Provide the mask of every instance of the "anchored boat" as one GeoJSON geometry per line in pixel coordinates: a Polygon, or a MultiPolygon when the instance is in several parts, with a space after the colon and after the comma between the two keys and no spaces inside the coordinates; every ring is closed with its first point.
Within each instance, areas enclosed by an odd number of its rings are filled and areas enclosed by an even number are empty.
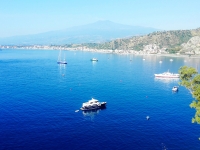
{"type": "Polygon", "coordinates": [[[178,90],[178,86],[174,86],[172,89],[173,92],[177,92],[178,90]]]}
{"type": "Polygon", "coordinates": [[[171,73],[168,71],[169,72],[165,72],[160,74],[155,74],[154,73],[155,77],[164,78],[179,78],[180,75],[178,74],[171,73]]]}
{"type": "Polygon", "coordinates": [[[98,59],[96,58],[92,58],[91,61],[98,61],[98,59]]]}
{"type": "Polygon", "coordinates": [[[93,98],[87,102],[83,103],[81,108],[79,109],[84,110],[94,110],[104,108],[106,107],[106,102],[100,102],[96,99],[93,98]]]}

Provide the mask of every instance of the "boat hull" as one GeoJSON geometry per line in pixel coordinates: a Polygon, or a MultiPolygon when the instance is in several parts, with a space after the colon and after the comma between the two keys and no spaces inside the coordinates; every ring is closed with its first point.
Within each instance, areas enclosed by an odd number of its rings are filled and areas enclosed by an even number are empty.
{"type": "Polygon", "coordinates": [[[57,64],[67,64],[67,62],[57,62],[57,64]]]}
{"type": "Polygon", "coordinates": [[[155,77],[164,78],[179,78],[179,76],[167,76],[159,75],[155,74],[155,77]]]}
{"type": "Polygon", "coordinates": [[[155,77],[162,78],[179,78],[180,75],[176,73],[170,73],[168,69],[168,72],[166,72],[159,74],[154,74],[155,77]]]}
{"type": "Polygon", "coordinates": [[[178,87],[173,87],[172,90],[173,92],[177,92],[178,91],[178,87]]]}
{"type": "Polygon", "coordinates": [[[172,89],[173,92],[177,92],[179,90],[177,89],[172,89]]]}
{"type": "Polygon", "coordinates": [[[94,58],[92,58],[91,61],[98,61],[98,59],[94,58]]]}
{"type": "Polygon", "coordinates": [[[94,110],[106,108],[106,102],[102,102],[100,106],[97,105],[93,106],[89,106],[81,107],[80,109],[84,111],[90,110],[94,110]]]}

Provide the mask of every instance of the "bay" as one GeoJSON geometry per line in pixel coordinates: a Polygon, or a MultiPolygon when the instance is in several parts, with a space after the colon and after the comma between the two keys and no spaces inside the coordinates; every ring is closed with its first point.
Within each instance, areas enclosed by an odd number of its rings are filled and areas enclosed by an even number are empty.
{"type": "Polygon", "coordinates": [[[173,93],[171,89],[174,85],[178,85],[179,80],[174,80],[158,79],[154,78],[154,73],[161,73],[167,71],[177,73],[179,68],[184,65],[191,66],[199,69],[200,60],[196,58],[182,57],[170,57],[150,55],[143,56],[107,54],[78,51],[64,51],[68,65],[60,65],[56,64],[59,51],[55,50],[2,50],[0,53],[0,122],[0,149],[68,149],[72,150],[83,149],[115,149],[160,150],[165,148],[186,150],[191,149],[196,150],[200,148],[199,138],[200,136],[199,125],[190,123],[195,111],[188,106],[194,100],[188,90],[181,86],[178,93],[173,93]],[[100,101],[106,101],[107,105],[106,109],[85,113],[81,111],[74,112],[81,107],[82,103],[87,101],[92,98],[96,98],[100,101]],[[98,58],[99,62],[90,62],[92,56],[98,58]],[[150,120],[146,120],[146,116],[150,116],[150,120]],[[162,63],[158,62],[162,59],[162,63]]]}

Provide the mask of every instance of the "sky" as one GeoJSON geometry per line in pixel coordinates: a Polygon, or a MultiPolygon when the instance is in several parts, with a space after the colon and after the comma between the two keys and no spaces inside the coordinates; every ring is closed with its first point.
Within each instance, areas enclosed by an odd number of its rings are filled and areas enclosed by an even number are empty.
{"type": "Polygon", "coordinates": [[[200,0],[0,0],[0,37],[7,37],[19,35],[23,35],[34,34],[51,31],[64,29],[75,26],[83,25],[95,22],[101,20],[109,20],[113,22],[129,25],[137,26],[150,27],[163,30],[176,30],[195,29],[200,27],[200,0]]]}

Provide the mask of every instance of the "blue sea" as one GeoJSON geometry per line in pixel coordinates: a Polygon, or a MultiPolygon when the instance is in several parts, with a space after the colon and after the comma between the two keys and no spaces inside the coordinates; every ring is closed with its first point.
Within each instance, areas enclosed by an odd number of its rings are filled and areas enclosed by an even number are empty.
{"type": "Polygon", "coordinates": [[[58,50],[1,50],[0,56],[0,149],[5,150],[112,150],[200,150],[200,125],[190,123],[195,111],[188,106],[194,100],[188,90],[180,86],[177,93],[172,92],[172,87],[178,84],[179,80],[156,79],[153,73],[160,73],[168,71],[176,73],[181,66],[185,65],[194,67],[198,69],[199,59],[191,58],[187,57],[183,58],[177,57],[151,56],[122,55],[76,51],[64,51],[68,65],[57,65],[58,50]],[[83,103],[92,98],[107,102],[107,108],[101,110],[88,112],[74,111],[79,110],[83,103]],[[92,56],[98,58],[99,62],[90,62],[92,56]],[[151,118],[149,120],[145,119],[147,115],[151,118]],[[162,59],[162,63],[158,62],[162,59]]]}

